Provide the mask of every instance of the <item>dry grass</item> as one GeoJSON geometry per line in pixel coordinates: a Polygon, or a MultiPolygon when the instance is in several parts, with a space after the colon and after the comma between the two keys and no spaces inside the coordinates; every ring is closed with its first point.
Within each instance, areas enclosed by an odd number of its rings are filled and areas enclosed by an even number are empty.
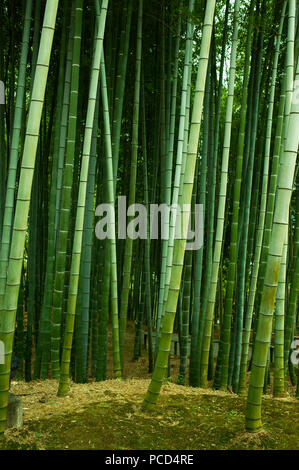
{"type": "Polygon", "coordinates": [[[13,386],[13,392],[23,396],[24,416],[24,428],[17,430],[7,430],[5,448],[58,449],[196,449],[299,449],[298,434],[299,413],[297,400],[284,398],[272,400],[266,398],[263,405],[264,430],[256,434],[244,433],[244,413],[247,399],[229,393],[181,386],[170,382],[164,385],[156,408],[150,412],[143,412],[141,407],[143,399],[149,383],[149,379],[108,380],[100,383],[76,384],[71,381],[69,395],[63,398],[57,398],[58,380],[35,381],[30,383],[17,382],[13,386]]]}
{"type": "MultiPolygon", "coordinates": [[[[264,430],[256,434],[246,433],[244,429],[244,415],[247,399],[227,392],[181,386],[176,384],[179,362],[179,358],[172,358],[172,376],[163,386],[157,406],[153,411],[144,413],[141,407],[150,379],[147,369],[146,351],[143,351],[142,358],[137,362],[127,361],[125,371],[126,379],[112,380],[112,363],[110,357],[108,364],[108,380],[104,382],[91,381],[86,384],[78,384],[70,382],[69,395],[63,398],[57,398],[58,380],[38,380],[27,383],[22,381],[12,383],[12,393],[23,397],[24,428],[6,431],[5,441],[0,444],[0,448],[11,449],[182,449],[299,449],[299,417],[298,402],[294,397],[294,389],[289,387],[289,396],[273,399],[270,395],[264,396],[263,409],[264,430]]],[[[130,339],[127,343],[127,357],[132,357],[133,327],[129,325],[130,339]]]]}

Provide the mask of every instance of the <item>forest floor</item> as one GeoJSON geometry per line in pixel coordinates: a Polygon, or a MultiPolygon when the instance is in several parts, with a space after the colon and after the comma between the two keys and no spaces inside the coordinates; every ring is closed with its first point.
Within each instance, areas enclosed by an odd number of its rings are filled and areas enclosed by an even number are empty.
{"type": "MultiPolygon", "coordinates": [[[[58,380],[52,380],[27,382],[19,381],[12,382],[11,392],[22,397],[23,403],[24,427],[6,431],[4,440],[0,440],[0,449],[33,449],[80,450],[84,449],[123,450],[224,450],[232,449],[251,450],[299,450],[299,407],[293,389],[289,389],[286,398],[273,399],[270,394],[263,397],[263,416],[264,430],[257,434],[249,434],[244,431],[244,416],[247,399],[231,393],[181,386],[176,384],[178,358],[172,357],[172,377],[165,382],[156,408],[149,412],[143,412],[141,406],[150,380],[147,370],[146,350],[138,363],[127,361],[126,379],[78,384],[71,382],[69,396],[62,398],[57,398],[58,380]]],[[[108,361],[108,379],[111,375],[111,362],[108,361]]],[[[128,341],[129,349],[132,342],[128,341]]]]}

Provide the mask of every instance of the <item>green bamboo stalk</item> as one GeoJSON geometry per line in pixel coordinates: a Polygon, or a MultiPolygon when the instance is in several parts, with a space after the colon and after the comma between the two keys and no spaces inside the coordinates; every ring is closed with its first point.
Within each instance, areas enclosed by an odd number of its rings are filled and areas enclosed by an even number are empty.
{"type": "Polygon", "coordinates": [[[133,4],[133,0],[128,0],[128,6],[124,5],[123,14],[127,21],[125,30],[121,31],[120,42],[120,46],[118,64],[116,79],[115,90],[113,114],[112,131],[112,138],[113,166],[113,173],[115,177],[114,190],[116,190],[116,185],[117,177],[120,146],[121,128],[123,112],[123,105],[124,101],[126,80],[129,46],[131,27],[133,4]]]}
{"type": "MultiPolygon", "coordinates": [[[[277,74],[277,70],[282,32],[287,1],[285,0],[278,34],[276,39],[275,52],[272,75],[267,122],[264,162],[263,176],[259,214],[259,218],[255,244],[254,261],[250,284],[249,294],[243,332],[243,339],[240,368],[239,389],[238,393],[242,395],[246,393],[246,377],[251,326],[252,320],[258,275],[262,250],[262,243],[264,232],[266,217],[266,211],[270,203],[270,194],[273,194],[273,205],[270,209],[271,213],[273,212],[276,184],[276,178],[271,176],[268,194],[268,188],[270,157],[270,153],[273,113],[277,74]]],[[[281,127],[278,127],[275,137],[274,153],[272,159],[272,175],[275,167],[278,169],[278,165],[279,155],[275,150],[280,148],[280,140],[277,134],[281,135],[281,127]]],[[[277,126],[281,125],[283,121],[284,95],[280,98],[277,126]]]]}
{"type": "MultiPolygon", "coordinates": [[[[135,82],[134,101],[133,118],[132,141],[132,148],[130,182],[130,186],[128,206],[135,204],[136,194],[137,162],[138,152],[138,135],[139,119],[140,97],[141,60],[142,56],[142,34],[143,0],[139,0],[138,5],[137,47],[136,52],[136,69],[135,82]]],[[[123,268],[123,280],[120,304],[120,328],[119,333],[120,349],[121,365],[123,371],[124,361],[124,350],[126,329],[130,283],[132,258],[133,242],[132,237],[127,237],[125,243],[125,248],[123,268]]]]}
{"type": "Polygon", "coordinates": [[[56,270],[54,282],[53,297],[53,305],[51,329],[51,354],[52,376],[59,379],[60,371],[60,352],[61,326],[64,282],[66,270],[66,257],[68,234],[70,223],[71,201],[75,149],[77,116],[78,94],[80,63],[82,20],[82,4],[83,0],[76,0],[74,5],[75,13],[75,21],[73,45],[73,54],[71,80],[69,115],[66,150],[63,179],[61,200],[60,223],[57,243],[56,270]]]}
{"type": "Polygon", "coordinates": [[[7,180],[7,185],[5,203],[3,217],[3,224],[0,254],[0,311],[3,307],[3,303],[5,291],[7,272],[8,261],[10,248],[14,207],[15,193],[19,152],[20,137],[22,125],[25,92],[26,80],[26,71],[28,55],[32,7],[32,0],[27,0],[26,5],[22,42],[18,79],[14,119],[12,133],[7,180]]]}
{"type": "MultiPolygon", "coordinates": [[[[295,0],[290,0],[288,3],[288,26],[287,49],[286,55],[285,78],[286,81],[285,86],[285,97],[284,120],[283,126],[284,126],[282,142],[285,144],[286,138],[286,131],[288,127],[288,122],[291,105],[293,87],[294,71],[294,51],[295,29],[295,0]]],[[[272,227],[272,223],[267,226],[267,220],[266,225],[265,238],[263,242],[263,255],[259,277],[259,281],[257,303],[258,308],[260,304],[264,281],[269,248],[271,227],[272,227]]],[[[277,160],[275,163],[278,164],[277,160]]]]}
{"type": "MultiPolygon", "coordinates": [[[[150,212],[149,207],[149,199],[148,176],[148,163],[147,146],[146,123],[145,107],[144,88],[144,78],[142,81],[142,143],[144,163],[143,164],[144,186],[144,196],[145,206],[147,210],[147,236],[145,242],[145,271],[144,275],[145,293],[145,302],[147,326],[148,351],[149,365],[148,369],[150,374],[153,370],[153,364],[154,360],[153,355],[153,346],[152,323],[152,315],[151,294],[152,290],[151,285],[151,269],[150,248],[151,250],[149,216],[150,212]]],[[[142,313],[138,316],[142,319],[142,313]]]]}
{"type": "Polygon", "coordinates": [[[76,310],[76,306],[78,291],[78,285],[80,270],[80,266],[84,220],[84,216],[86,200],[88,173],[93,130],[98,86],[99,80],[101,59],[108,6],[108,0],[102,0],[100,19],[98,18],[96,43],[92,66],[90,82],[87,112],[85,127],[81,167],[78,202],[76,217],[74,238],[72,255],[68,301],[68,306],[66,318],[61,365],[60,378],[58,396],[65,396],[68,392],[68,381],[70,366],[70,360],[76,310]]]}
{"type": "Polygon", "coordinates": [[[230,68],[228,94],[226,111],[225,130],[222,159],[221,177],[218,209],[216,231],[211,280],[205,323],[201,361],[200,378],[201,386],[206,387],[207,383],[208,364],[210,347],[212,326],[214,315],[215,303],[217,290],[218,276],[223,240],[224,222],[227,188],[228,171],[231,135],[232,113],[234,94],[236,59],[238,40],[239,18],[239,13],[240,1],[236,0],[234,6],[234,24],[230,68]]]}
{"type": "Polygon", "coordinates": [[[74,9],[75,5],[73,2],[71,10],[70,21],[68,27],[68,32],[67,51],[65,67],[64,85],[60,129],[59,141],[58,158],[57,183],[55,223],[55,241],[57,241],[58,232],[60,223],[60,218],[61,198],[63,178],[63,172],[65,157],[67,136],[68,126],[68,122],[70,99],[71,80],[72,72],[73,45],[75,15],[75,11],[74,9]]]}
{"type": "MultiPolygon", "coordinates": [[[[183,156],[184,144],[186,133],[186,121],[189,120],[189,116],[188,111],[190,107],[191,93],[190,89],[191,85],[192,51],[193,23],[190,19],[187,24],[187,32],[185,50],[184,67],[182,89],[181,94],[180,117],[179,122],[178,139],[176,160],[174,182],[173,181],[172,204],[173,208],[178,204],[180,187],[183,179],[183,156]]],[[[165,285],[163,286],[164,292],[163,305],[159,295],[158,313],[157,318],[156,339],[156,353],[157,355],[160,333],[161,321],[163,316],[163,312],[165,308],[170,282],[173,257],[176,219],[176,214],[171,211],[170,220],[170,226],[167,252],[165,285]]],[[[189,12],[192,13],[194,6],[194,0],[189,0],[189,12]]],[[[162,266],[161,272],[162,274],[164,268],[162,266]]],[[[162,279],[161,280],[161,284],[163,284],[162,279]]]]}
{"type": "MultiPolygon", "coordinates": [[[[247,171],[245,181],[246,188],[245,189],[243,202],[244,204],[244,210],[242,223],[241,236],[239,243],[238,255],[239,259],[238,266],[238,282],[235,325],[236,330],[235,353],[233,373],[233,390],[235,393],[238,391],[242,344],[242,332],[244,319],[246,278],[246,257],[248,246],[248,241],[250,217],[250,210],[252,202],[252,196],[253,174],[255,153],[257,137],[258,118],[260,102],[261,84],[261,75],[262,55],[264,36],[263,28],[262,27],[258,40],[258,54],[256,63],[254,69],[253,80],[255,84],[255,89],[253,101],[253,116],[250,140],[250,150],[247,165],[247,171]]],[[[222,383],[221,387],[225,388],[225,373],[226,369],[222,362],[222,383]]],[[[261,14],[262,17],[264,13],[264,2],[263,4],[261,14]]],[[[251,224],[255,223],[251,219],[251,224]]],[[[252,261],[248,257],[248,262],[252,261]]]]}
{"type": "Polygon", "coordinates": [[[230,330],[234,289],[237,254],[237,246],[240,202],[244,148],[246,120],[248,93],[249,77],[250,61],[252,42],[253,20],[253,16],[255,1],[251,1],[249,15],[249,23],[246,42],[243,83],[241,111],[237,147],[237,159],[233,198],[233,212],[232,216],[229,255],[228,279],[227,284],[223,322],[221,329],[219,352],[217,362],[219,367],[221,361],[221,375],[219,372],[219,382],[215,384],[218,389],[221,385],[222,368],[223,356],[228,358],[229,340],[230,330]]]}
{"type": "Polygon", "coordinates": [[[47,254],[47,259],[44,289],[37,344],[37,348],[34,369],[34,374],[35,378],[46,378],[48,375],[48,368],[50,360],[50,329],[52,302],[53,285],[55,261],[55,223],[56,209],[55,205],[56,201],[56,190],[58,166],[59,139],[60,135],[60,129],[62,125],[62,104],[64,85],[65,59],[66,39],[66,11],[64,14],[62,29],[60,58],[58,79],[57,102],[55,122],[54,147],[53,154],[51,184],[48,219],[48,231],[47,254]]]}
{"type": "MultiPolygon", "coordinates": [[[[200,383],[200,369],[203,335],[204,331],[205,317],[202,313],[201,304],[201,289],[203,281],[203,270],[205,245],[196,252],[196,271],[194,301],[194,309],[196,308],[197,312],[192,320],[192,333],[191,346],[190,369],[190,385],[198,387],[200,383]]],[[[202,152],[200,172],[200,186],[199,203],[204,207],[203,222],[203,229],[205,228],[206,204],[207,185],[208,155],[209,121],[209,104],[210,84],[208,78],[206,84],[204,100],[203,119],[203,133],[202,152]]],[[[210,74],[210,60],[209,58],[208,73],[208,77],[210,74]]]]}
{"type": "MultiPolygon", "coordinates": [[[[170,286],[164,314],[162,324],[161,338],[159,344],[159,350],[152,379],[147,392],[143,405],[144,408],[151,408],[157,401],[167,368],[175,314],[177,305],[181,281],[187,233],[188,224],[183,225],[183,234],[181,239],[176,239],[175,244],[170,286]]],[[[182,202],[187,205],[191,203],[196,161],[199,139],[204,94],[213,24],[215,5],[215,1],[212,0],[207,3],[205,11],[199,64],[198,69],[190,131],[189,135],[188,150],[182,196],[182,202]]],[[[190,215],[190,211],[187,212],[188,219],[190,215]]]]}
{"type": "Polygon", "coordinates": [[[276,299],[275,316],[274,341],[274,372],[273,395],[277,397],[284,396],[285,391],[284,368],[284,326],[285,310],[286,278],[287,249],[288,249],[287,236],[284,245],[283,252],[280,270],[278,284],[276,299]]]}
{"type": "Polygon", "coordinates": [[[5,428],[11,358],[16,313],[23,260],[28,215],[37,146],[47,79],[58,5],[58,0],[48,0],[46,4],[38,57],[29,111],[21,168],[15,215],[12,236],[12,240],[8,268],[7,281],[2,311],[0,317],[0,339],[5,343],[5,364],[0,366],[0,434],[4,432],[5,428]]]}
{"type": "MultiPolygon", "coordinates": [[[[252,432],[256,432],[262,427],[261,414],[261,406],[263,386],[272,328],[272,318],[276,294],[283,248],[288,226],[288,213],[293,186],[293,181],[299,141],[299,136],[296,130],[299,124],[299,104],[294,99],[291,108],[291,112],[287,132],[285,149],[283,154],[279,171],[278,183],[273,225],[264,286],[258,321],[257,330],[253,354],[252,367],[248,395],[246,415],[246,429],[252,432]]],[[[299,77],[299,62],[297,62],[296,81],[299,77]]],[[[294,94],[298,91],[296,86],[294,94]]]]}
{"type": "MultiPolygon", "coordinates": [[[[117,271],[116,237],[115,232],[115,220],[113,220],[111,225],[112,231],[112,237],[108,244],[110,256],[107,253],[110,273],[108,279],[110,279],[111,297],[112,336],[113,360],[113,369],[115,378],[119,378],[121,374],[120,338],[119,324],[118,305],[117,271]]],[[[102,98],[104,115],[105,141],[107,157],[106,165],[107,181],[107,189],[108,203],[114,207],[115,202],[115,194],[114,189],[115,180],[113,170],[113,163],[112,144],[110,128],[109,108],[105,70],[104,57],[101,63],[102,93],[102,98]]],[[[109,286],[107,299],[109,299],[109,286]]]]}
{"type": "MultiPolygon", "coordinates": [[[[81,364],[77,369],[77,381],[78,379],[78,374],[81,374],[81,381],[86,383],[88,376],[88,362],[89,328],[92,324],[91,311],[91,278],[92,256],[93,229],[94,211],[94,199],[96,170],[97,154],[98,127],[99,119],[99,95],[96,102],[90,157],[87,185],[86,206],[84,220],[80,274],[77,307],[78,315],[81,319],[81,331],[82,333],[78,339],[79,343],[82,344],[82,354],[76,354],[77,364],[81,364]],[[81,296],[81,302],[78,300],[81,296]]],[[[100,87],[98,87],[98,96],[100,91],[100,87]]]]}

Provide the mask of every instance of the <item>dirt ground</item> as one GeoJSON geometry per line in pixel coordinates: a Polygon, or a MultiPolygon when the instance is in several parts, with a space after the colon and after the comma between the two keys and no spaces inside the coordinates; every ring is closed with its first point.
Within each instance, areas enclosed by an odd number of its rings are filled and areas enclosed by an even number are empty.
{"type": "MultiPolygon", "coordinates": [[[[130,360],[126,363],[125,379],[119,380],[110,379],[104,382],[91,381],[86,384],[78,384],[71,382],[68,397],[57,398],[58,380],[40,380],[27,383],[21,381],[13,382],[11,392],[22,397],[23,403],[24,426],[19,429],[11,429],[6,431],[4,440],[0,441],[0,449],[68,449],[73,450],[90,449],[163,450],[268,449],[299,450],[299,412],[298,401],[294,396],[294,389],[289,387],[286,398],[275,399],[270,395],[265,396],[263,402],[263,415],[264,431],[254,435],[244,432],[244,415],[247,399],[231,393],[181,386],[176,384],[179,359],[174,357],[171,362],[171,378],[165,382],[156,408],[150,412],[143,412],[141,406],[150,380],[147,368],[147,357],[145,349],[141,358],[137,363],[130,360]]],[[[112,376],[112,364],[109,358],[108,369],[108,378],[112,376]]],[[[133,341],[128,341],[128,358],[133,341]]],[[[129,325],[129,335],[133,334],[133,328],[129,325]]]]}

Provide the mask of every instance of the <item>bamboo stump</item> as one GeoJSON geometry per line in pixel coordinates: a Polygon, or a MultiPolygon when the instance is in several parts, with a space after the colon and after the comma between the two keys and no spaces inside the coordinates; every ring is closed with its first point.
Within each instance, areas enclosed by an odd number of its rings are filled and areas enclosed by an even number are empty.
{"type": "Polygon", "coordinates": [[[17,428],[22,426],[23,424],[23,412],[22,401],[21,397],[9,393],[7,411],[7,416],[6,427],[7,429],[12,428],[17,428]]]}

